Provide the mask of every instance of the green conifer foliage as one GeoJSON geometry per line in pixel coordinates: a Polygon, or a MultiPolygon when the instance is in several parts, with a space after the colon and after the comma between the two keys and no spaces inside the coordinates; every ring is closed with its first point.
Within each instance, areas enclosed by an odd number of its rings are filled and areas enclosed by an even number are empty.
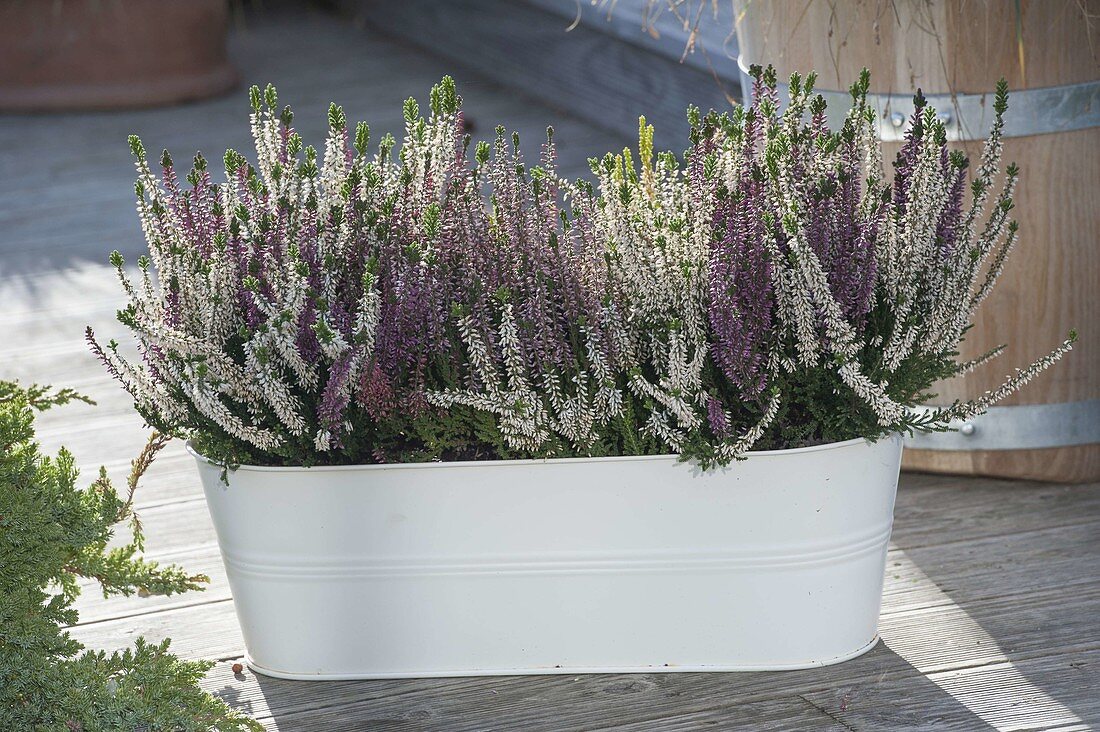
{"type": "Polygon", "coordinates": [[[75,400],[89,401],[71,390],[52,391],[45,387],[22,388],[13,382],[0,381],[0,730],[54,730],[91,732],[101,730],[164,730],[197,731],[259,730],[261,725],[242,716],[197,686],[211,663],[182,660],[168,652],[168,639],[158,644],[138,639],[134,648],[111,653],[87,650],[64,629],[79,619],[73,604],[79,594],[81,577],[97,580],[106,596],[136,593],[171,594],[199,588],[208,578],[141,558],[145,538],[132,506],[135,486],[167,439],[155,433],[133,464],[125,497],[118,495],[103,470],[87,489],[79,490],[73,456],[63,448],[56,457],[44,456],[34,438],[34,413],[75,400]],[[118,523],[127,521],[133,538],[124,546],[107,548],[118,523]]]}

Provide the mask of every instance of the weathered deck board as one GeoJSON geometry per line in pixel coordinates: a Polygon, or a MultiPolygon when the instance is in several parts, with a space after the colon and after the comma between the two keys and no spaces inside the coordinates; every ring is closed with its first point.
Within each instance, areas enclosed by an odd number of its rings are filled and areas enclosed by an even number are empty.
{"type": "MultiPolygon", "coordinates": [[[[880,628],[885,641],[864,657],[830,668],[769,674],[648,674],[302,683],[231,673],[231,663],[242,655],[241,638],[197,476],[182,444],[167,447],[137,496],[152,557],[212,575],[209,590],[172,598],[102,598],[90,584],[80,602],[82,621],[73,633],[93,646],[118,647],[141,635],[171,638],[181,654],[219,659],[204,685],[279,730],[696,730],[865,730],[1088,729],[1100,720],[1100,488],[914,475],[902,476],[880,628]]],[[[246,104],[241,91],[226,98],[169,110],[47,117],[0,117],[0,376],[77,386],[101,402],[96,408],[77,405],[45,414],[39,424],[47,450],[66,444],[89,479],[100,463],[120,480],[147,434],[125,395],[104,375],[81,341],[85,323],[107,337],[122,334],[112,319],[122,300],[105,257],[115,247],[132,259],[143,248],[130,197],[131,169],[124,135],[133,130],[143,135],[150,150],[170,146],[181,160],[197,147],[218,158],[225,147],[247,145],[246,104]]],[[[557,127],[563,173],[584,173],[586,158],[629,142],[515,96],[472,74],[329,16],[272,12],[253,17],[233,41],[234,54],[247,82],[274,80],[299,113],[296,122],[308,138],[323,136],[325,105],[333,98],[380,133],[399,130],[401,99],[424,93],[445,71],[455,73],[480,136],[498,121],[519,129],[532,151],[548,121],[557,127]]]]}

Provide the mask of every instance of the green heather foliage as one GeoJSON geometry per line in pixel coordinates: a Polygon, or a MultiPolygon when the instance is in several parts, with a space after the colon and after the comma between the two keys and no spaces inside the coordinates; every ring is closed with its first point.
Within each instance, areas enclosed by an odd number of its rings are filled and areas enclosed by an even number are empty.
{"type": "Polygon", "coordinates": [[[73,604],[80,592],[80,579],[95,579],[106,595],[130,595],[136,592],[168,595],[198,588],[208,578],[189,575],[177,566],[160,566],[141,557],[144,537],[132,504],[136,483],[168,439],[155,434],[132,466],[125,498],[118,494],[103,472],[85,491],[76,489],[77,474],[72,455],[63,448],[56,457],[43,455],[34,439],[33,412],[85,398],[68,389],[55,392],[40,386],[23,387],[0,380],[0,731],[53,730],[93,732],[99,730],[171,730],[190,731],[263,729],[197,686],[212,663],[182,660],[168,652],[168,639],[158,644],[138,639],[134,648],[108,654],[86,649],[63,628],[79,621],[73,604]],[[128,522],[133,538],[126,545],[107,548],[116,524],[128,522]]]}

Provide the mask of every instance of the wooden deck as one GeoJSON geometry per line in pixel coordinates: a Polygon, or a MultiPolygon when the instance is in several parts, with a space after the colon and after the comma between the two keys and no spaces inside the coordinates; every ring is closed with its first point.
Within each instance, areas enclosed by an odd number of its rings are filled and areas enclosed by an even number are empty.
{"type": "MultiPolygon", "coordinates": [[[[528,677],[307,683],[231,673],[243,646],[196,474],[180,444],[167,448],[138,496],[151,556],[212,575],[207,591],[169,598],[102,599],[92,586],[82,599],[76,636],[91,646],[116,648],[137,637],[171,637],[177,653],[219,660],[206,682],[208,688],[260,719],[272,730],[853,730],[1082,730],[1100,728],[1100,485],[1074,487],[909,475],[902,477],[882,615],[882,643],[859,659],[825,669],[783,673],[528,677]]],[[[90,482],[95,467],[104,463],[120,481],[145,434],[125,395],[106,377],[82,344],[85,323],[105,335],[124,335],[112,318],[122,299],[104,260],[114,247],[134,258],[143,247],[130,196],[132,176],[125,135],[137,131],[152,151],[169,146],[179,159],[200,147],[215,159],[227,145],[247,147],[246,97],[240,92],[223,99],[169,110],[46,117],[0,117],[0,376],[74,386],[99,400],[99,407],[73,406],[46,414],[40,422],[42,440],[51,451],[63,443],[72,449],[90,482]]],[[[423,99],[430,84],[449,71],[456,74],[479,135],[501,121],[535,144],[547,122],[555,123],[565,173],[583,173],[585,158],[628,142],[333,17],[271,13],[252,18],[233,40],[234,55],[247,83],[275,81],[284,100],[295,105],[306,138],[320,139],[328,100],[343,102],[351,119],[367,119],[375,130],[399,130],[401,99],[411,93],[423,99]]]]}

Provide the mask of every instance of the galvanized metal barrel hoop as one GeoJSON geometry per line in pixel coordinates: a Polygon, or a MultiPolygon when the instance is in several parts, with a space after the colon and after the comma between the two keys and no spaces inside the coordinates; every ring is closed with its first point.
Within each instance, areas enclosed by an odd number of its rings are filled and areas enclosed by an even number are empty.
{"type": "MultiPolygon", "coordinates": [[[[1071,84],[1010,91],[1011,114],[1005,118],[1004,137],[1023,137],[1100,127],[1100,80],[1071,84]]],[[[946,127],[948,139],[956,141],[982,140],[987,136],[994,117],[992,92],[977,94],[927,94],[926,98],[930,106],[937,110],[946,127]]],[[[878,111],[880,140],[897,141],[904,138],[907,123],[914,111],[913,95],[909,93],[869,93],[867,103],[878,111]]],[[[830,125],[836,129],[852,103],[849,91],[816,90],[827,101],[827,114],[830,125]]],[[[751,104],[752,80],[743,58],[738,56],[744,104],[751,104]]],[[[781,101],[785,99],[788,85],[781,83],[777,85],[781,101]]]]}

